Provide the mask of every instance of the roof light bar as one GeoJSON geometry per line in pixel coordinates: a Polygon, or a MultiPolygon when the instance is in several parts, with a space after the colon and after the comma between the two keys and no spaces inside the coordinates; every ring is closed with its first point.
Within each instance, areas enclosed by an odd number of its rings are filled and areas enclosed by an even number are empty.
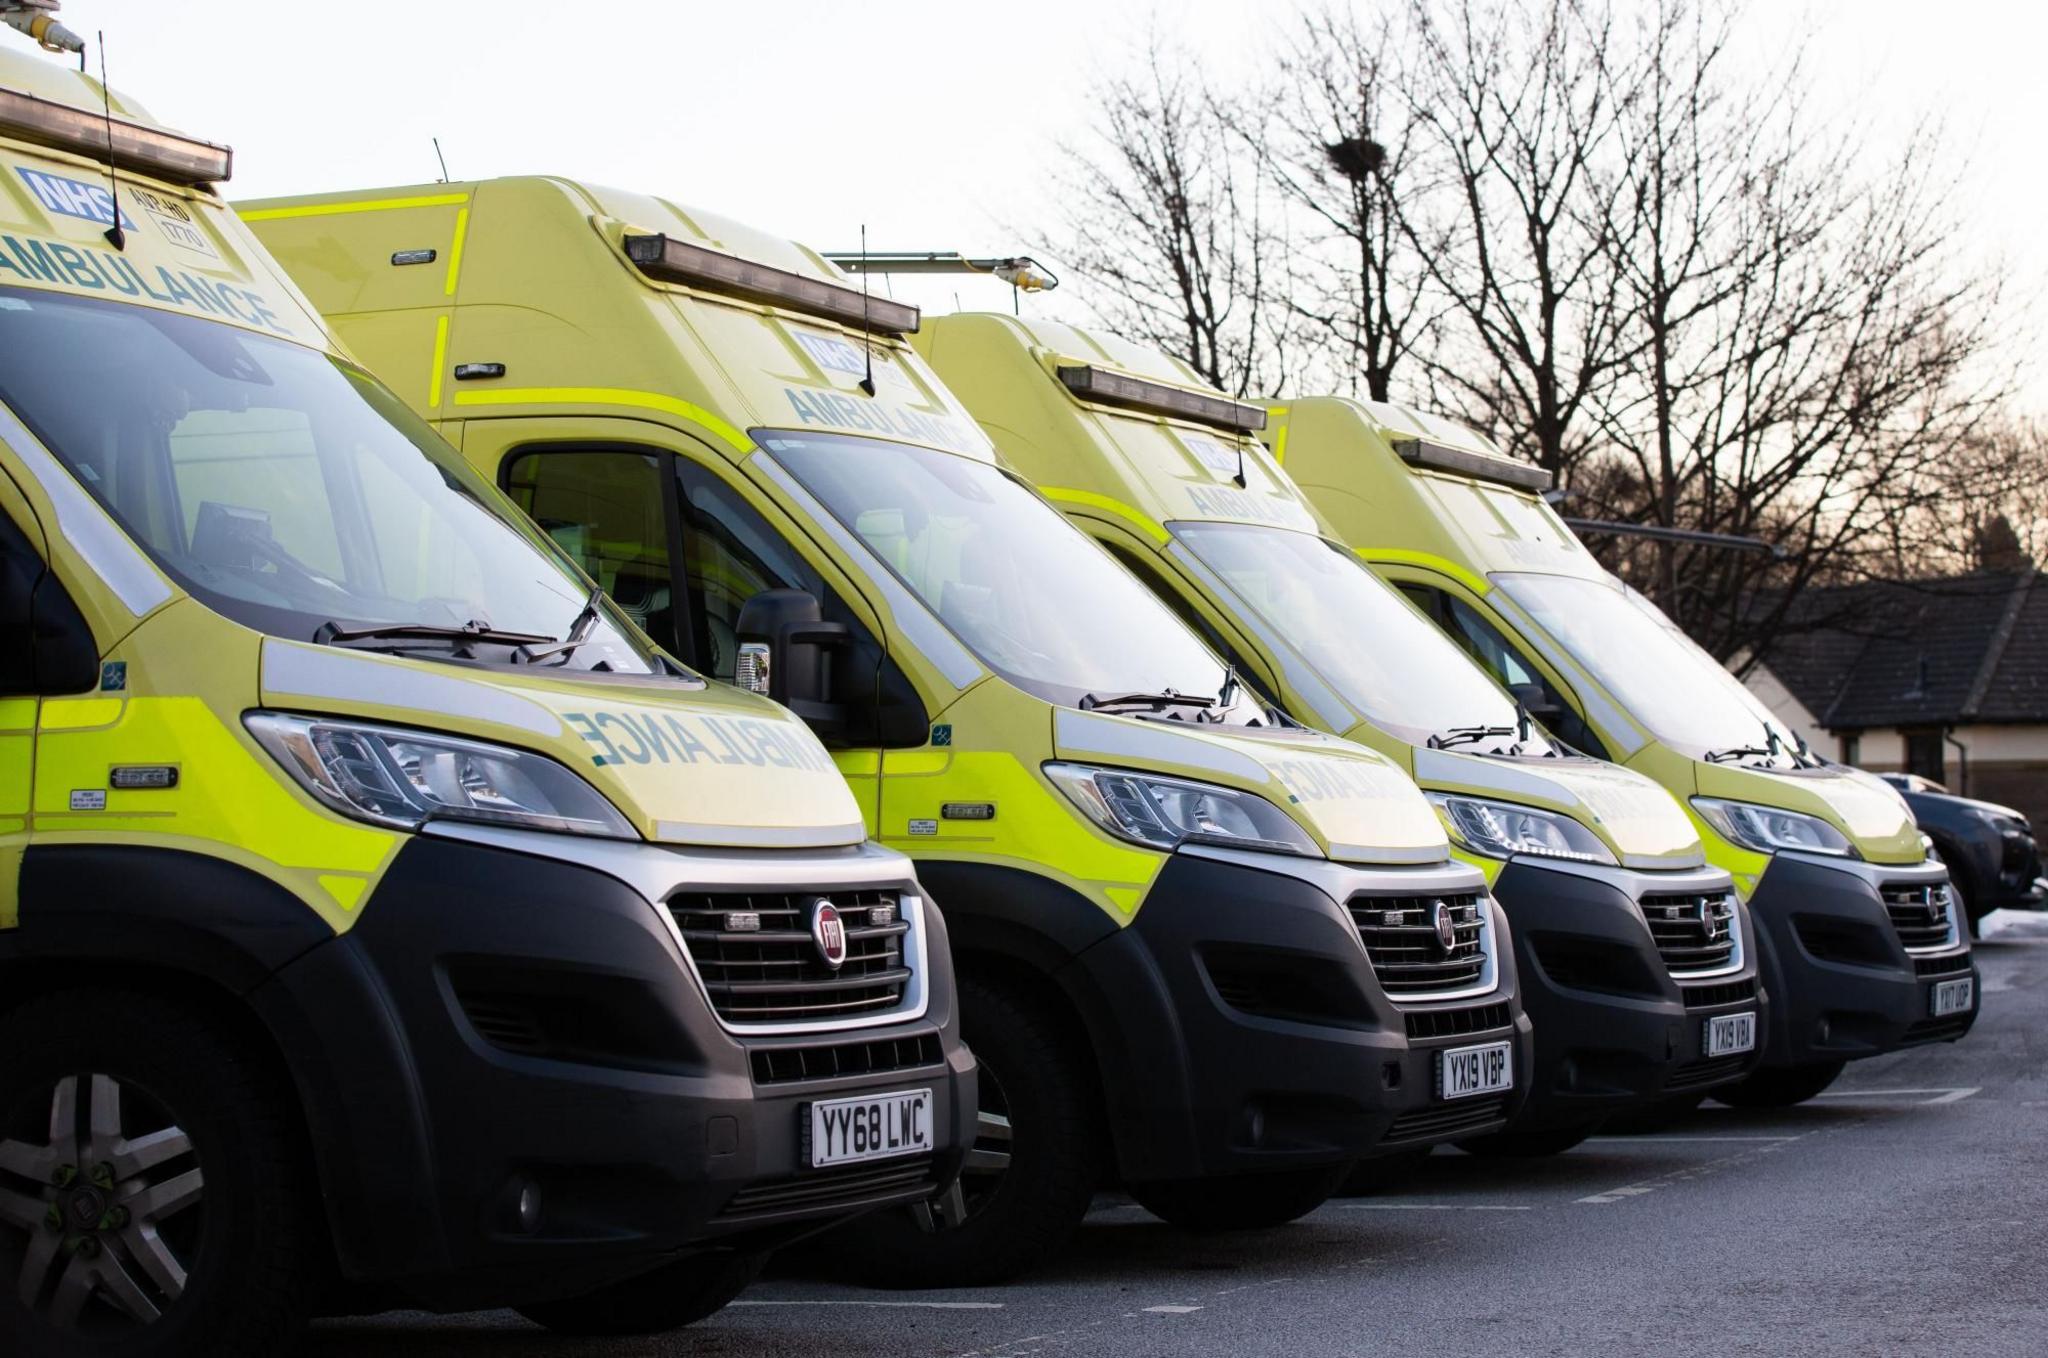
{"type": "Polygon", "coordinates": [[[1415,465],[1472,476],[1479,479],[1540,492],[1551,487],[1553,480],[1551,473],[1535,465],[1502,456],[1455,448],[1419,438],[1393,440],[1393,448],[1402,459],[1415,465]]]}
{"type": "Polygon", "coordinates": [[[697,246],[663,235],[627,235],[622,242],[628,258],[647,276],[828,318],[870,332],[897,335],[915,333],[920,326],[919,308],[889,299],[862,295],[862,291],[697,246]]]}
{"type": "Polygon", "coordinates": [[[1057,367],[1057,378],[1077,397],[1095,402],[1175,416],[1241,433],[1255,432],[1265,427],[1266,413],[1262,407],[1237,402],[1224,397],[1186,389],[1091,366],[1074,365],[1057,367]]]}
{"type": "Polygon", "coordinates": [[[848,272],[886,274],[990,274],[1025,292],[1051,291],[1058,287],[1060,281],[1049,269],[1027,256],[985,257],[967,257],[955,252],[827,252],[826,258],[848,272]]]}
{"type": "Polygon", "coordinates": [[[231,176],[232,152],[228,147],[178,135],[0,87],[0,131],[41,144],[84,154],[120,167],[180,184],[197,185],[226,182],[231,176]]]}

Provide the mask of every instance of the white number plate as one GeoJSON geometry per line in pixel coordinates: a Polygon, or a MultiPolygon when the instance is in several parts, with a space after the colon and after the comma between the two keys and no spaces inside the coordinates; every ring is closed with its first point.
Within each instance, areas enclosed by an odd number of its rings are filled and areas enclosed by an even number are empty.
{"type": "Polygon", "coordinates": [[[1938,982],[1933,985],[1930,1003],[1931,1016],[1937,1018],[1968,1012],[1973,1008],[1974,994],[1974,977],[1966,977],[1938,982]]]}
{"type": "Polygon", "coordinates": [[[809,1107],[809,1163],[812,1168],[931,1152],[934,1146],[932,1090],[927,1088],[812,1103],[809,1107]]]}
{"type": "Polygon", "coordinates": [[[1756,1013],[1752,1011],[1711,1017],[1705,1024],[1704,1053],[1706,1057],[1713,1058],[1753,1051],[1756,1044],[1756,1013]]]}
{"type": "Polygon", "coordinates": [[[1440,1096],[1447,1100],[1498,1092],[1513,1088],[1512,1042],[1503,1041],[1481,1045],[1443,1050],[1440,1054],[1440,1096]]]}

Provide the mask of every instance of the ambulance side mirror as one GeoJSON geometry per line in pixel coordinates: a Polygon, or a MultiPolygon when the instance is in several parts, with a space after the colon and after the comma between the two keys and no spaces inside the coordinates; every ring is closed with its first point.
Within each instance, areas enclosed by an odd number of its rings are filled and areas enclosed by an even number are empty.
{"type": "Polygon", "coordinates": [[[1532,682],[1508,685],[1509,691],[1531,717],[1548,725],[1564,715],[1564,708],[1551,697],[1543,685],[1532,682]]]}
{"type": "Polygon", "coordinates": [[[98,651],[88,624],[69,595],[24,534],[0,510],[0,697],[75,693],[94,689],[99,677],[98,651]]]}
{"type": "Polygon", "coordinates": [[[775,589],[756,593],[743,605],[735,625],[738,645],[734,683],[774,699],[821,731],[830,731],[845,723],[846,704],[834,701],[834,654],[851,643],[852,635],[846,624],[823,621],[819,599],[805,590],[775,589]]]}

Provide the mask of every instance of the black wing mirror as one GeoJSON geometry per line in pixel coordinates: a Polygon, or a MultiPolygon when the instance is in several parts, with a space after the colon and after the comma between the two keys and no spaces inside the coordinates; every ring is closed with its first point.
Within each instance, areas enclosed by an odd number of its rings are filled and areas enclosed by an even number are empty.
{"type": "Polygon", "coordinates": [[[736,685],[777,700],[818,729],[828,731],[843,725],[847,716],[845,704],[833,701],[835,653],[851,644],[852,632],[846,624],[823,621],[819,599],[805,590],[775,589],[756,593],[743,605],[735,625],[738,644],[734,678],[736,685]]]}

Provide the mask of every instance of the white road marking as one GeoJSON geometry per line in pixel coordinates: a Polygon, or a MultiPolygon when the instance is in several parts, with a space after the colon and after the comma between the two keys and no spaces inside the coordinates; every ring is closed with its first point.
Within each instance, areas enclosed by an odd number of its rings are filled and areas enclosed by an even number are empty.
{"type": "Polygon", "coordinates": [[[1584,1144],[1599,1143],[1635,1143],[1639,1144],[1709,1142],[1756,1142],[1765,1143],[1795,1140],[1797,1136],[1751,1135],[1698,1135],[1682,1134],[1676,1135],[1649,1134],[1633,1136],[1594,1136],[1586,1138],[1584,1144]]]}
{"type": "Polygon", "coordinates": [[[1820,1134],[1816,1131],[1751,1143],[1750,1148],[1682,1168],[1645,1180],[1574,1199],[1576,1204],[1609,1205],[1642,1196],[1741,1164],[1747,1164],[1785,1149],[1794,1142],[1820,1134]]]}
{"type": "Polygon", "coordinates": [[[1938,1087],[1932,1088],[1861,1089],[1824,1091],[1812,1097],[1819,1099],[1839,1099],[1935,1096],[1919,1099],[1923,1105],[1955,1103],[1981,1092],[1981,1087],[1938,1087]]]}
{"type": "Polygon", "coordinates": [[[1953,1090],[1945,1094],[1927,1101],[1929,1105],[1947,1104],[1959,1102],[1980,1092],[1982,1087],[1968,1087],[1953,1090]]]}
{"type": "Polygon", "coordinates": [[[1355,1203],[1331,1204],[1341,1210],[1408,1211],[1530,1211],[1535,1209],[1530,1205],[1475,1204],[1419,1203],[1393,1203],[1377,1204],[1355,1203]]]}
{"type": "Polygon", "coordinates": [[[1004,1303],[963,1301],[891,1301],[847,1299],[741,1299],[727,1304],[736,1307],[848,1307],[902,1309],[975,1310],[1004,1310],[1004,1303]]]}
{"type": "Polygon", "coordinates": [[[1143,1308],[1144,1313],[1153,1314],[1184,1315],[1202,1310],[1202,1306],[1190,1305],[1166,1305],[1162,1304],[1143,1308]]]}

